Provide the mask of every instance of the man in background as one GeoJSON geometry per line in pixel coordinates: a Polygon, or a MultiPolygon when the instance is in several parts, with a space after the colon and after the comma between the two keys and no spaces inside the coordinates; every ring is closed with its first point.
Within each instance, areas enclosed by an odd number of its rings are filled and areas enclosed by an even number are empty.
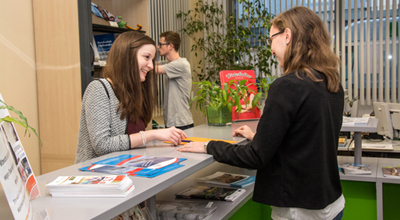
{"type": "Polygon", "coordinates": [[[182,130],[194,127],[192,115],[190,111],[190,94],[192,82],[190,65],[186,58],[180,57],[178,50],[181,42],[179,34],[171,31],[161,33],[158,48],[160,56],[164,56],[169,62],[163,65],[157,65],[159,75],[160,74],[166,74],[167,78],[164,99],[164,120],[166,128],[174,126],[182,130]]]}

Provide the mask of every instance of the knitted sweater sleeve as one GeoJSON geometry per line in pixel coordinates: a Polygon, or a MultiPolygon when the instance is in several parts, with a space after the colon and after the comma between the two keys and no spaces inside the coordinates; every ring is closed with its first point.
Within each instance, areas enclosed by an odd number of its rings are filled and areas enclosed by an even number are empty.
{"type": "Polygon", "coordinates": [[[126,126],[126,122],[119,119],[120,114],[116,112],[118,101],[112,91],[109,91],[111,97],[109,98],[104,88],[100,82],[93,81],[86,90],[84,98],[82,102],[81,123],[80,127],[86,127],[87,131],[83,131],[82,133],[88,132],[86,136],[81,138],[87,138],[90,146],[77,146],[80,147],[86,147],[88,152],[92,151],[95,155],[89,157],[88,159],[104,155],[112,152],[128,150],[130,147],[129,135],[125,134],[126,126]]]}

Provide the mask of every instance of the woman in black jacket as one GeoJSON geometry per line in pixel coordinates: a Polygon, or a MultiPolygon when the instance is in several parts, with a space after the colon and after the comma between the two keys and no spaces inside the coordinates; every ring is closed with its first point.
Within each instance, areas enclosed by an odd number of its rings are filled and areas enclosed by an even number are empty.
{"type": "Polygon", "coordinates": [[[241,127],[234,132],[233,136],[240,135],[245,137],[251,141],[246,145],[234,145],[218,141],[189,143],[177,150],[185,152],[195,152],[212,154],[217,161],[245,168],[257,169],[257,173],[253,199],[254,201],[270,205],[272,209],[272,219],[342,219],[345,201],[342,193],[337,160],[337,149],[342,120],[344,101],[344,93],[340,84],[338,68],[340,61],[330,48],[330,38],[325,26],[321,19],[312,11],[305,7],[298,6],[290,9],[280,14],[273,19],[268,42],[274,55],[278,58],[279,64],[283,69],[284,74],[273,82],[270,88],[263,113],[259,121],[256,133],[246,126],[241,127]]]}

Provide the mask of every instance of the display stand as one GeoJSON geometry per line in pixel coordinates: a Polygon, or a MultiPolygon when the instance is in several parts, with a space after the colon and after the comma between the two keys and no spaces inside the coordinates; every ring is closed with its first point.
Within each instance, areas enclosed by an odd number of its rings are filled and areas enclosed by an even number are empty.
{"type": "Polygon", "coordinates": [[[358,125],[343,125],[341,129],[342,132],[354,132],[354,163],[357,164],[362,164],[362,149],[361,142],[362,144],[361,136],[362,132],[376,132],[377,130],[378,119],[370,118],[367,125],[360,126],[358,125]]]}

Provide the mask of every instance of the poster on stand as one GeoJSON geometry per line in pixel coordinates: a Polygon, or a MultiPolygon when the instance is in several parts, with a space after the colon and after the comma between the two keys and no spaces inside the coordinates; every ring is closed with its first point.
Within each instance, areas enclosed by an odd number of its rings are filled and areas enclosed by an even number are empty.
{"type": "MultiPolygon", "coordinates": [[[[224,83],[228,83],[232,80],[237,80],[237,82],[243,80],[247,80],[246,85],[248,85],[249,91],[246,95],[248,99],[247,104],[244,99],[241,99],[240,102],[242,106],[242,110],[240,114],[236,111],[236,106],[233,107],[232,112],[232,121],[247,120],[259,119],[261,115],[260,109],[256,105],[253,109],[251,103],[257,92],[257,88],[254,70],[224,70],[219,73],[220,77],[221,85],[222,89],[224,87],[224,83]]],[[[234,84],[230,86],[234,89],[234,84]]]]}
{"type": "MultiPolygon", "coordinates": [[[[15,219],[32,219],[32,211],[30,203],[30,200],[40,197],[40,193],[37,181],[16,130],[13,123],[2,121],[4,122],[0,122],[0,181],[13,215],[15,219]]],[[[7,109],[0,109],[0,118],[10,117],[7,109]]],[[[4,101],[0,93],[0,100],[4,101]]],[[[4,104],[0,102],[0,106],[4,106],[4,104]]]]}

